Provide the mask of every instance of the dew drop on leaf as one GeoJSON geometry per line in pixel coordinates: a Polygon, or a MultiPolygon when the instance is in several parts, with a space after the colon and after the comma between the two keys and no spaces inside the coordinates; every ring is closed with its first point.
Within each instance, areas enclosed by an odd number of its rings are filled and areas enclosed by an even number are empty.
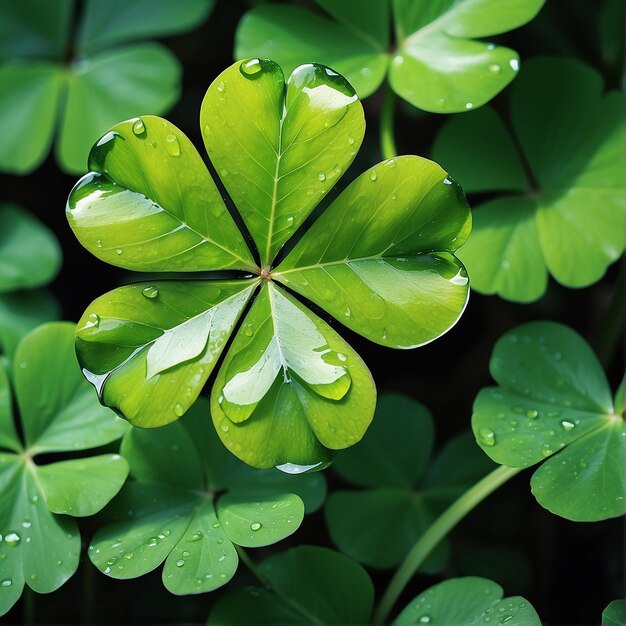
{"type": "Polygon", "coordinates": [[[372,170],[369,175],[369,179],[374,182],[377,178],[377,174],[376,170],[372,170]]]}
{"type": "Polygon", "coordinates": [[[326,180],[326,176],[322,171],[318,176],[319,181],[322,182],[326,180]]]}
{"type": "Polygon", "coordinates": [[[250,529],[253,531],[257,531],[261,529],[262,528],[262,524],[259,522],[254,522],[250,525],[250,529]]]}
{"type": "Polygon", "coordinates": [[[10,579],[4,579],[3,581],[2,579],[1,586],[4,587],[10,587],[12,584],[12,580],[10,579]]]}
{"type": "Polygon", "coordinates": [[[138,118],[133,121],[132,125],[132,129],[133,133],[137,136],[140,136],[145,133],[145,126],[143,121],[139,118],[138,118]]]}
{"type": "Polygon", "coordinates": [[[185,565],[185,561],[182,559],[180,559],[176,561],[176,567],[183,567],[185,565]]]}
{"type": "Polygon", "coordinates": [[[531,419],[536,419],[538,416],[538,411],[534,409],[529,409],[526,413],[527,417],[531,419]]]}
{"type": "Polygon", "coordinates": [[[495,445],[496,441],[495,435],[493,431],[486,427],[481,427],[478,432],[479,438],[481,442],[485,445],[490,447],[495,445]]]}
{"type": "Polygon", "coordinates": [[[184,414],[184,410],[183,406],[179,403],[177,403],[174,408],[174,413],[179,417],[180,417],[184,414]]]}
{"type": "Polygon", "coordinates": [[[147,286],[149,287],[145,287],[142,291],[142,295],[147,298],[150,299],[156,299],[159,294],[158,288],[157,288],[153,286],[147,286]]]}
{"type": "Polygon", "coordinates": [[[166,138],[166,149],[169,155],[175,157],[180,156],[180,145],[177,137],[173,134],[168,134],[166,138]]]}
{"type": "Polygon", "coordinates": [[[4,537],[4,541],[8,547],[14,547],[18,546],[21,541],[21,537],[14,531],[8,531],[4,537]]]}
{"type": "Polygon", "coordinates": [[[423,615],[418,619],[418,623],[423,624],[429,624],[431,621],[431,617],[428,615],[423,615]]]}
{"type": "Polygon", "coordinates": [[[488,68],[489,71],[494,74],[498,74],[501,70],[501,69],[500,65],[496,64],[490,64],[488,68]]]}
{"type": "Polygon", "coordinates": [[[203,533],[199,530],[197,530],[189,537],[188,541],[191,542],[196,542],[202,539],[203,535],[203,533]]]}
{"type": "Polygon", "coordinates": [[[574,429],[576,424],[572,422],[567,420],[564,420],[560,422],[561,427],[566,431],[570,431],[574,429]]]}
{"type": "Polygon", "coordinates": [[[262,70],[262,64],[259,58],[255,58],[242,62],[240,66],[240,71],[244,76],[249,77],[259,74],[262,70]]]}

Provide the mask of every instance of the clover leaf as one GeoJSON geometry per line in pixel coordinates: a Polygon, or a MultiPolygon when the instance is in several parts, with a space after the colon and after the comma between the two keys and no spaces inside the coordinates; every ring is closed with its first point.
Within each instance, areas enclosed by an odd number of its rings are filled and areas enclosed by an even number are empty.
{"type": "Polygon", "coordinates": [[[620,599],[622,600],[614,600],[607,605],[602,614],[602,626],[624,626],[626,623],[626,600],[620,599]]]}
{"type": "Polygon", "coordinates": [[[89,549],[90,560],[104,573],[116,579],[135,578],[153,570],[165,562],[162,576],[165,587],[174,594],[195,594],[214,590],[227,583],[237,571],[238,557],[235,546],[258,547],[273,544],[297,531],[306,510],[310,512],[321,506],[325,491],[325,481],[321,475],[289,476],[275,470],[257,471],[240,462],[224,449],[207,419],[207,400],[200,399],[183,419],[166,427],[154,430],[132,429],[124,437],[121,450],[130,465],[131,476],[136,480],[127,483],[105,513],[113,522],[97,532],[89,549]]]}
{"type": "Polygon", "coordinates": [[[30,330],[41,323],[55,318],[58,314],[58,306],[52,296],[43,290],[35,291],[30,289],[44,285],[55,277],[61,264],[61,252],[60,247],[53,233],[42,223],[19,206],[11,204],[0,204],[0,352],[11,356],[20,338],[30,330]]]}
{"type": "Polygon", "coordinates": [[[502,588],[497,584],[487,579],[475,577],[461,577],[447,580],[428,589],[412,600],[393,622],[394,626],[405,626],[413,624],[428,624],[432,626],[447,626],[453,624],[462,624],[466,626],[482,625],[491,622],[496,625],[513,624],[517,626],[541,626],[541,620],[529,602],[520,596],[504,598],[502,588]]]}
{"type": "Polygon", "coordinates": [[[325,548],[309,546],[299,546],[283,553],[270,556],[258,566],[258,571],[270,588],[256,587],[244,587],[231,592],[219,599],[212,608],[208,624],[364,624],[368,623],[374,600],[374,588],[366,571],[359,565],[344,555],[325,548]]]}
{"type": "Polygon", "coordinates": [[[211,413],[219,436],[230,451],[252,466],[298,472],[327,465],[335,450],[350,446],[362,437],[373,416],[376,388],[364,363],[342,338],[293,294],[315,302],[353,330],[382,345],[406,349],[432,341],[452,327],[465,309],[469,279],[453,253],[470,234],[470,214],[462,190],[433,162],[409,155],[389,160],[363,173],[329,206],[289,253],[279,253],[351,163],[365,133],[362,107],[350,85],[334,71],[316,64],[297,68],[286,83],[280,68],[270,60],[250,59],[229,67],[210,85],[202,105],[201,125],[209,156],[257,246],[252,254],[196,149],[178,129],[163,119],[147,116],[118,124],[93,147],[88,161],[92,171],[77,183],[68,200],[67,217],[79,241],[100,259],[126,269],[142,271],[207,272],[226,269],[238,271],[231,280],[187,279],[141,283],[117,289],[91,303],[78,325],[76,346],[81,364],[106,404],[115,408],[136,426],[157,427],[179,419],[197,398],[231,336],[235,335],[220,368],[211,392],[211,413]]]}
{"type": "Polygon", "coordinates": [[[537,300],[546,290],[548,272],[560,283],[569,287],[584,287],[598,280],[624,250],[624,214],[625,200],[623,95],[617,92],[603,93],[602,80],[598,73],[577,61],[565,59],[536,59],[526,63],[522,74],[512,89],[510,111],[511,131],[497,113],[488,108],[449,121],[437,137],[433,151],[434,158],[445,165],[469,192],[498,192],[498,196],[474,209],[474,233],[460,255],[471,273],[474,289],[485,294],[496,293],[506,299],[523,302],[537,300]],[[480,149],[467,151],[472,144],[480,149]]]}
{"type": "Polygon", "coordinates": [[[80,17],[76,25],[72,24],[77,7],[73,0],[50,2],[1,0],[0,6],[0,118],[4,132],[0,155],[0,170],[20,174],[31,172],[44,160],[57,133],[56,154],[60,167],[69,172],[84,172],[86,154],[94,140],[118,120],[147,111],[159,113],[169,109],[179,96],[181,71],[177,60],[167,48],[157,43],[132,43],[139,39],[175,34],[199,24],[213,7],[213,0],[180,0],[174,4],[165,0],[109,1],[87,0],[80,4],[80,17]]]}
{"type": "Polygon", "coordinates": [[[25,584],[38,593],[48,593],[60,587],[77,570],[80,550],[80,537],[77,525],[68,515],[81,517],[95,514],[119,491],[128,473],[127,462],[117,454],[104,454],[45,463],[45,454],[56,452],[76,452],[101,446],[119,438],[127,428],[126,423],[97,402],[92,390],[80,373],[74,351],[74,324],[60,322],[42,325],[22,339],[14,355],[12,371],[13,390],[20,417],[20,437],[14,421],[12,392],[8,374],[0,364],[0,483],[3,496],[0,503],[0,615],[4,615],[20,597],[25,584]]]}
{"type": "Polygon", "coordinates": [[[545,0],[464,0],[427,5],[409,0],[374,0],[364,3],[354,0],[339,2],[316,0],[327,15],[303,7],[280,4],[263,4],[253,8],[241,19],[236,35],[235,57],[242,58],[257,55],[273,58],[288,72],[300,64],[313,61],[325,64],[344,74],[362,98],[372,95],[388,75],[391,88],[400,96],[418,108],[437,113],[459,112],[483,105],[496,95],[515,77],[519,67],[519,58],[515,50],[478,40],[508,31],[529,22],[542,7],[545,0]],[[395,44],[390,42],[389,28],[392,20],[396,36],[395,44]]]}
{"type": "MultiPolygon", "coordinates": [[[[343,552],[369,566],[385,568],[397,565],[441,511],[473,483],[488,472],[490,463],[485,461],[472,439],[464,436],[451,440],[426,471],[433,448],[434,432],[432,416],[424,406],[403,395],[388,394],[380,397],[373,423],[361,442],[352,448],[338,455],[333,466],[342,478],[363,488],[359,491],[337,490],[330,495],[325,506],[326,518],[332,540],[343,552]]],[[[430,572],[439,571],[448,558],[448,543],[442,543],[423,569],[430,572]]]]}
{"type": "Polygon", "coordinates": [[[499,386],[481,390],[475,401],[472,426],[479,445],[495,461],[511,467],[528,467],[546,460],[535,472],[531,480],[532,491],[539,503],[553,513],[574,521],[595,521],[623,515],[625,511],[624,450],[625,429],[621,409],[615,410],[606,378],[592,350],[580,336],[567,327],[549,322],[536,322],[520,326],[503,336],[494,347],[489,370],[499,386]]]}

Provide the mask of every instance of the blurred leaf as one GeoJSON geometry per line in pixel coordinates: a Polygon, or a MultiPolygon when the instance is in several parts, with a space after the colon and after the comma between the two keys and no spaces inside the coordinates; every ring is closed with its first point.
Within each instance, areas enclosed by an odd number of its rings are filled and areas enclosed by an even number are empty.
{"type": "Polygon", "coordinates": [[[602,626],[624,626],[626,623],[626,600],[613,600],[604,610],[602,614],[602,626]]]}
{"type": "Polygon", "coordinates": [[[546,289],[548,271],[558,281],[567,287],[584,287],[600,279],[609,265],[622,255],[624,247],[624,217],[625,197],[623,96],[615,91],[604,95],[601,76],[589,67],[570,59],[536,59],[526,63],[522,75],[511,90],[511,117],[515,140],[495,112],[487,109],[453,119],[445,125],[435,142],[433,154],[470,192],[502,191],[504,195],[475,208],[473,234],[458,255],[468,266],[474,290],[488,294],[496,293],[509,300],[524,302],[536,300],[546,289]]]}
{"type": "Polygon", "coordinates": [[[495,462],[514,467],[528,467],[546,460],[531,478],[531,488],[538,502],[553,513],[574,521],[595,521],[623,515],[625,511],[624,451],[624,423],[621,416],[615,412],[608,383],[595,355],[581,337],[567,327],[549,322],[535,322],[518,327],[501,338],[495,346],[489,369],[500,386],[481,390],[475,401],[472,426],[479,445],[495,462]]]}

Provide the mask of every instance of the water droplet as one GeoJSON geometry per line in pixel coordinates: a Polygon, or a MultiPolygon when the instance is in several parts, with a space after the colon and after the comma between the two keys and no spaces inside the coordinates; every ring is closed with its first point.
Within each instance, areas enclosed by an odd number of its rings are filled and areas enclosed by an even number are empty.
{"type": "Polygon", "coordinates": [[[513,615],[509,615],[504,615],[499,618],[499,622],[500,624],[504,624],[509,622],[513,619],[513,615]]]}
{"type": "Polygon", "coordinates": [[[547,443],[542,444],[541,453],[544,457],[548,457],[552,454],[552,450],[549,444],[547,443]]]}
{"type": "Polygon", "coordinates": [[[182,554],[183,557],[189,557],[191,555],[189,551],[183,551],[182,554]]]}
{"type": "Polygon", "coordinates": [[[196,542],[202,539],[203,538],[203,534],[200,530],[196,530],[188,539],[189,542],[196,542]]]}
{"type": "Polygon", "coordinates": [[[220,81],[217,86],[217,91],[224,94],[226,86],[224,81],[220,81]]]}
{"type": "Polygon", "coordinates": [[[564,420],[560,422],[561,427],[566,431],[570,431],[574,429],[576,424],[572,422],[567,420],[564,420]]]}
{"type": "Polygon", "coordinates": [[[466,109],[468,110],[473,108],[473,103],[469,102],[467,102],[465,106],[466,109]]]}
{"type": "Polygon", "coordinates": [[[249,324],[244,331],[246,336],[248,337],[252,337],[253,335],[253,330],[251,326],[249,324]]]}
{"type": "Polygon", "coordinates": [[[103,244],[102,245],[102,240],[98,239],[96,242],[98,248],[102,248],[103,244]]]}
{"type": "Polygon", "coordinates": [[[278,470],[288,474],[300,474],[309,472],[316,471],[323,469],[330,464],[322,461],[318,462],[319,463],[308,465],[301,465],[293,463],[285,463],[275,466],[278,470]]]}
{"type": "Polygon", "coordinates": [[[249,77],[256,75],[262,71],[262,65],[260,59],[256,58],[242,62],[240,66],[240,70],[243,75],[249,77]]]}
{"type": "Polygon", "coordinates": [[[431,621],[431,617],[428,615],[423,615],[418,619],[418,623],[423,624],[429,624],[431,621]]]}
{"type": "Polygon", "coordinates": [[[3,581],[2,579],[1,586],[4,587],[10,587],[12,584],[12,580],[10,579],[4,579],[3,581]]]}
{"type": "Polygon", "coordinates": [[[174,413],[179,417],[181,417],[184,413],[185,412],[183,406],[179,403],[177,403],[174,408],[174,413]]]}
{"type": "Polygon", "coordinates": [[[115,252],[117,255],[121,255],[123,252],[124,251],[120,248],[116,248],[115,251],[115,252]]]}
{"type": "Polygon", "coordinates": [[[286,221],[287,221],[287,226],[290,227],[293,225],[294,221],[294,217],[293,216],[289,216],[291,217],[288,217],[286,221]]]}
{"type": "MultiPolygon", "coordinates": [[[[96,313],[92,313],[87,317],[87,321],[84,327],[85,329],[94,327],[98,327],[100,322],[100,317],[96,313]]],[[[30,502],[33,502],[32,498],[30,502]]]]}
{"type": "Polygon", "coordinates": [[[212,528],[219,528],[221,527],[221,523],[219,521],[212,523],[212,528]]]}
{"type": "Polygon", "coordinates": [[[393,200],[397,200],[397,194],[393,193],[395,194],[392,194],[391,199],[393,200]]]}
{"type": "Polygon", "coordinates": [[[495,435],[493,431],[486,427],[481,427],[478,431],[479,438],[481,442],[485,445],[490,447],[495,445],[496,441],[495,439],[495,435]]]}
{"type": "Polygon", "coordinates": [[[526,411],[526,416],[531,419],[536,419],[538,416],[539,415],[537,410],[534,409],[530,409],[526,411]]]}
{"type": "Polygon", "coordinates": [[[225,560],[226,556],[226,555],[222,554],[224,555],[221,555],[218,559],[219,562],[223,562],[225,560]]]}
{"type": "Polygon", "coordinates": [[[183,567],[185,565],[185,561],[182,559],[180,559],[176,561],[176,567],[183,567]]]}
{"type": "Polygon", "coordinates": [[[369,174],[369,178],[371,181],[375,181],[377,178],[377,174],[376,170],[371,170],[371,172],[369,174]]]}
{"type": "Polygon", "coordinates": [[[14,531],[8,531],[4,537],[4,541],[8,547],[16,547],[21,541],[21,537],[14,531]]]}
{"type": "Polygon", "coordinates": [[[511,59],[509,63],[511,68],[516,72],[519,70],[519,61],[516,59],[511,59]]]}
{"type": "Polygon", "coordinates": [[[229,430],[229,425],[227,421],[225,420],[223,420],[220,424],[220,430],[223,432],[228,432],[229,430]]]}
{"type": "MultiPolygon", "coordinates": [[[[34,494],[30,496],[29,501],[34,504],[35,503],[39,500],[39,496],[36,494],[34,494]]],[[[98,321],[99,323],[99,319],[98,317],[98,321]]]]}
{"type": "Polygon", "coordinates": [[[36,581],[38,577],[37,576],[36,574],[31,574],[29,577],[30,580],[32,581],[36,581]]]}
{"type": "Polygon", "coordinates": [[[322,182],[326,180],[326,176],[322,171],[318,176],[319,181],[322,182]]]}
{"type": "Polygon", "coordinates": [[[154,537],[152,538],[150,538],[150,539],[147,545],[149,546],[147,547],[154,547],[158,545],[158,538],[154,537]]]}
{"type": "Polygon", "coordinates": [[[344,312],[346,317],[351,317],[351,311],[350,307],[346,307],[345,312],[344,312]]]}
{"type": "Polygon", "coordinates": [[[262,524],[259,522],[254,522],[250,525],[250,529],[253,531],[257,531],[261,529],[262,528],[262,524]]]}
{"type": "Polygon", "coordinates": [[[496,74],[500,72],[501,70],[501,66],[497,64],[490,64],[488,68],[489,72],[496,74]]]}
{"type": "Polygon", "coordinates": [[[350,135],[348,137],[348,142],[351,146],[352,145],[355,143],[355,139],[350,135]]]}
{"type": "Polygon", "coordinates": [[[217,544],[220,545],[224,542],[224,539],[221,537],[217,539],[217,544]]]}
{"type": "Polygon", "coordinates": [[[159,294],[158,288],[154,286],[147,286],[149,287],[145,287],[142,291],[142,295],[147,298],[152,299],[156,298],[159,294]]]}
{"type": "Polygon", "coordinates": [[[22,523],[22,527],[26,529],[28,529],[32,526],[31,521],[27,520],[24,520],[22,523]]]}
{"type": "Polygon", "coordinates": [[[113,557],[106,561],[108,566],[112,566],[116,563],[117,559],[113,557]]]}
{"type": "Polygon", "coordinates": [[[169,155],[175,157],[180,156],[180,145],[177,137],[173,134],[168,134],[166,138],[166,149],[169,155]]]}
{"type": "Polygon", "coordinates": [[[124,554],[124,558],[127,560],[131,560],[134,558],[134,554],[131,552],[127,552],[129,553],[124,554]]]}
{"type": "Polygon", "coordinates": [[[137,118],[133,121],[132,126],[132,131],[136,136],[140,136],[145,133],[146,129],[144,123],[141,119],[142,118],[137,118]]]}

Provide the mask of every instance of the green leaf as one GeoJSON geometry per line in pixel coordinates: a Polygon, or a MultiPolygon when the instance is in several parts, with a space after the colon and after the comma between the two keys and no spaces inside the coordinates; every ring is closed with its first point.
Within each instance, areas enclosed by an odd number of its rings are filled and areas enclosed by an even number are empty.
{"type": "Polygon", "coordinates": [[[439,113],[464,111],[483,105],[498,93],[517,75],[520,57],[512,50],[476,39],[503,33],[527,23],[538,13],[546,0],[464,0],[426,5],[408,0],[378,0],[364,4],[351,0],[339,3],[328,0],[317,0],[334,20],[302,7],[268,4],[255,7],[243,16],[236,33],[235,57],[243,58],[257,55],[274,59],[288,72],[303,63],[314,61],[325,64],[344,74],[362,98],[378,89],[389,67],[389,81],[395,92],[418,108],[439,113]],[[396,43],[390,47],[388,39],[390,3],[393,9],[396,43]]]}
{"type": "Polygon", "coordinates": [[[89,549],[90,560],[105,574],[118,579],[135,578],[155,569],[165,561],[162,577],[165,587],[174,594],[193,594],[211,591],[226,584],[237,570],[238,558],[234,545],[259,546],[275,543],[296,531],[304,517],[304,505],[299,497],[288,492],[285,481],[280,484],[262,471],[257,479],[258,489],[252,493],[246,477],[252,470],[230,455],[223,447],[209,421],[207,401],[199,400],[180,421],[158,429],[131,429],[122,442],[122,453],[129,463],[131,475],[135,480],[127,484],[105,512],[111,523],[98,531],[89,549]],[[231,483],[227,486],[222,480],[229,477],[231,483]]]}
{"type": "Polygon", "coordinates": [[[56,147],[57,160],[67,172],[80,173],[85,171],[90,147],[103,133],[121,119],[126,119],[145,111],[157,113],[168,110],[179,97],[181,69],[176,57],[165,47],[154,43],[146,43],[103,52],[75,61],[68,76],[66,103],[60,123],[60,134],[56,147]]]}
{"type": "Polygon", "coordinates": [[[159,281],[152,283],[140,283],[116,289],[93,302],[80,320],[77,329],[76,349],[87,376],[95,386],[106,404],[120,410],[129,421],[141,427],[161,426],[177,419],[191,406],[201,391],[224,347],[255,286],[250,280],[234,281],[159,281]]]}
{"type": "Polygon", "coordinates": [[[131,3],[120,0],[109,0],[105,3],[94,0],[86,0],[85,7],[78,34],[78,44],[81,51],[88,52],[105,47],[115,46],[139,38],[154,38],[177,34],[197,26],[208,16],[215,4],[215,0],[179,0],[175,5],[167,0],[136,0],[131,3]]]}
{"type": "Polygon", "coordinates": [[[100,405],[91,387],[81,374],[74,351],[74,325],[62,322],[45,324],[30,332],[20,343],[15,353],[13,363],[13,377],[16,398],[22,420],[25,442],[31,454],[85,449],[100,446],[119,438],[126,431],[126,424],[109,409],[100,405]]]}
{"type": "Polygon", "coordinates": [[[202,271],[227,268],[248,269],[254,265],[249,252],[200,156],[191,143],[176,127],[161,118],[146,116],[118,124],[95,145],[90,154],[89,165],[93,171],[78,182],[69,197],[67,215],[71,227],[82,244],[101,260],[133,271],[202,271]]]}
{"type": "Polygon", "coordinates": [[[225,445],[247,463],[256,467],[280,466],[285,471],[296,473],[328,464],[333,454],[329,451],[351,446],[362,437],[372,419],[375,400],[375,388],[369,372],[359,357],[328,325],[284,291],[270,283],[266,283],[245,319],[219,371],[211,396],[211,413],[218,433],[225,445]]]}
{"type": "Polygon", "coordinates": [[[325,309],[349,328],[382,345],[398,348],[411,348],[430,342],[444,333],[457,322],[465,307],[469,291],[467,275],[463,266],[452,254],[467,239],[471,226],[471,216],[462,191],[437,164],[419,157],[403,156],[382,163],[359,176],[332,204],[305,234],[273,274],[276,279],[325,309]]]}
{"type": "Polygon", "coordinates": [[[260,571],[271,587],[271,591],[263,588],[249,587],[236,590],[221,598],[212,608],[208,623],[213,624],[363,624],[368,623],[373,604],[374,589],[371,581],[364,568],[345,556],[327,549],[310,546],[299,546],[281,554],[272,555],[258,567],[260,571]]]}
{"type": "Polygon", "coordinates": [[[46,290],[41,289],[9,293],[11,294],[0,294],[0,352],[11,357],[15,350],[22,336],[40,324],[58,318],[60,311],[59,305],[55,298],[46,290]]]}
{"type": "Polygon", "coordinates": [[[252,59],[230,67],[219,75],[209,88],[202,104],[201,123],[207,151],[227,190],[237,206],[258,248],[263,266],[269,266],[279,250],[350,165],[361,143],[365,127],[362,106],[350,84],[343,77],[323,66],[310,64],[298,67],[285,83],[281,68],[271,61],[252,59]]]}
{"type": "Polygon", "coordinates": [[[16,62],[3,63],[0,67],[0,120],[3,130],[3,139],[0,149],[0,169],[11,174],[24,174],[30,172],[41,164],[49,151],[56,122],[57,112],[65,79],[59,66],[46,61],[37,61],[30,63],[16,62]]]}
{"type": "Polygon", "coordinates": [[[531,481],[532,490],[539,503],[554,513],[575,521],[594,521],[622,515],[624,511],[624,425],[621,416],[615,412],[608,384],[596,357],[581,337],[566,327],[550,322],[534,322],[514,329],[499,340],[492,355],[490,370],[500,387],[483,389],[475,399],[472,426],[479,445],[495,462],[514,467],[527,467],[548,459],[535,473],[531,481]]]}
{"type": "Polygon", "coordinates": [[[614,600],[609,603],[602,613],[602,626],[624,626],[626,623],[626,600],[614,600]]]}
{"type": "Polygon", "coordinates": [[[461,624],[469,626],[478,625],[493,619],[500,624],[510,623],[519,626],[541,626],[540,618],[527,600],[518,596],[503,598],[503,590],[499,585],[487,579],[475,577],[466,577],[447,580],[430,588],[412,600],[392,624],[399,626],[428,623],[434,626],[447,626],[451,624],[461,624]]]}
{"type": "Polygon", "coordinates": [[[52,232],[44,224],[16,205],[5,204],[0,206],[0,222],[2,229],[0,236],[0,293],[14,290],[41,286],[51,281],[59,270],[61,259],[61,251],[58,243],[52,232]]]}
{"type": "Polygon", "coordinates": [[[565,59],[536,59],[527,63],[521,76],[512,89],[511,121],[520,149],[513,148],[515,142],[493,112],[483,111],[453,119],[444,128],[435,142],[434,155],[468,189],[474,191],[523,191],[522,195],[506,195],[476,208],[474,233],[458,256],[467,264],[475,290],[486,294],[497,293],[507,299],[526,302],[537,299],[545,291],[547,272],[566,287],[581,287],[595,283],[624,250],[624,205],[625,174],[620,164],[624,161],[623,96],[616,92],[603,94],[602,80],[594,70],[576,61],[565,59]],[[500,163],[505,170],[501,181],[494,180],[494,172],[500,172],[500,163]],[[530,166],[525,174],[521,164],[522,157],[530,166]],[[477,146],[475,151],[468,150],[468,146],[477,146]]]}
{"type": "Polygon", "coordinates": [[[483,105],[494,97],[515,77],[519,67],[519,56],[512,50],[475,39],[502,33],[518,27],[533,19],[546,0],[466,0],[433,4],[427,7],[408,0],[392,0],[399,42],[399,47],[390,69],[389,80],[394,90],[416,107],[432,112],[445,113],[460,112],[483,105]]]}
{"type": "Polygon", "coordinates": [[[321,63],[342,73],[362,98],[372,95],[384,80],[388,64],[387,56],[389,11],[386,0],[371,0],[365,6],[352,0],[342,3],[318,2],[330,13],[345,23],[340,23],[300,6],[265,4],[255,7],[242,17],[235,36],[235,58],[243,59],[255,56],[274,59],[288,74],[304,63],[321,63]]]}
{"type": "Polygon", "coordinates": [[[114,454],[58,462],[42,466],[37,471],[39,484],[49,510],[54,513],[63,513],[80,517],[93,515],[99,511],[118,493],[125,481],[128,474],[128,464],[121,456],[114,454]],[[85,482],[89,484],[89,489],[84,489],[85,482]]]}
{"type": "Polygon", "coordinates": [[[38,593],[49,593],[56,590],[70,578],[78,567],[80,548],[80,535],[73,519],[53,515],[47,508],[36,477],[37,469],[16,455],[0,453],[0,534],[4,538],[0,543],[1,572],[0,577],[0,616],[6,614],[20,596],[25,584],[38,593]]]}
{"type": "Polygon", "coordinates": [[[10,0],[3,0],[1,4],[0,17],[0,57],[4,58],[17,57],[40,57],[57,56],[63,54],[67,43],[71,16],[74,4],[74,0],[58,0],[42,3],[37,0],[24,0],[17,3],[10,0]]]}
{"type": "Polygon", "coordinates": [[[7,449],[19,453],[22,449],[22,445],[14,425],[12,407],[12,400],[11,389],[7,371],[4,366],[0,363],[0,448],[7,449]]]}

